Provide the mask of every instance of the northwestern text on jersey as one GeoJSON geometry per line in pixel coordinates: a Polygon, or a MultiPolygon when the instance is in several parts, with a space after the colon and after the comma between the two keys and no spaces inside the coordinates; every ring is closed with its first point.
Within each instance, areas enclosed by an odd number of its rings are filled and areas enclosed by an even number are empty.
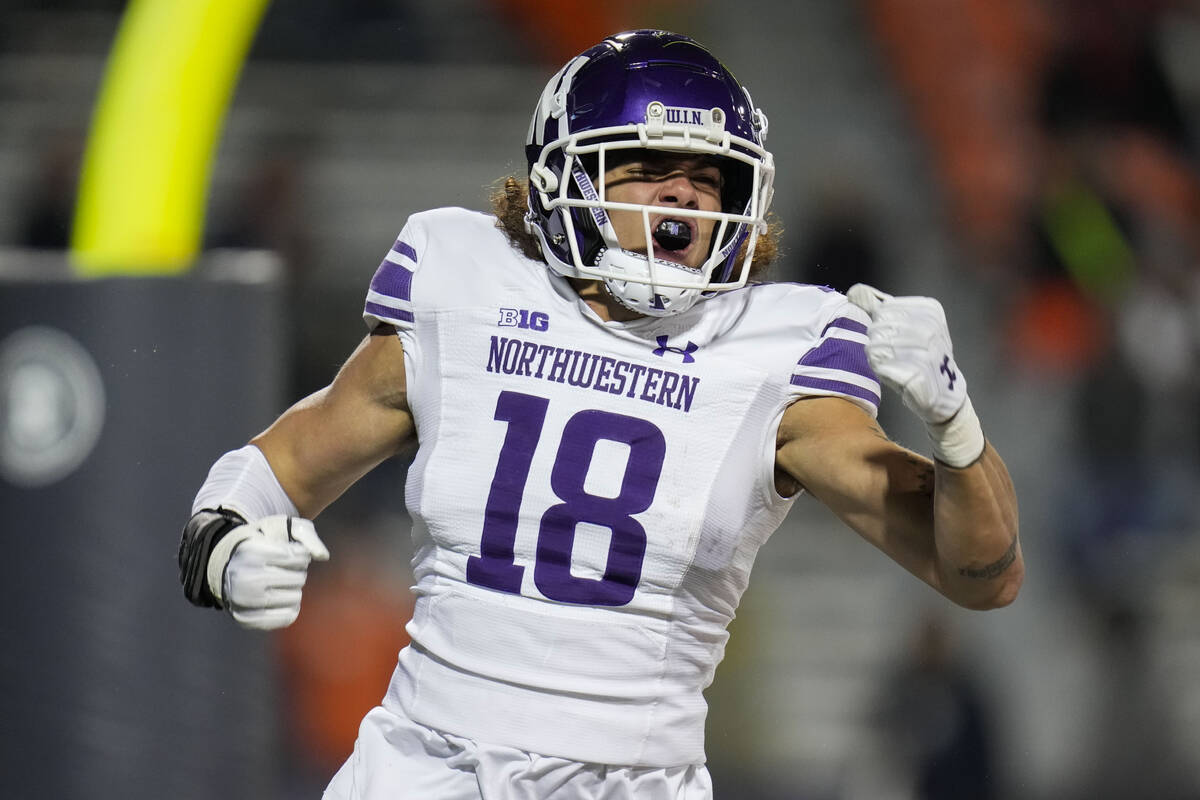
{"type": "Polygon", "coordinates": [[[633,398],[689,413],[701,378],[597,354],[512,338],[491,336],[486,371],[555,382],[633,398]]]}

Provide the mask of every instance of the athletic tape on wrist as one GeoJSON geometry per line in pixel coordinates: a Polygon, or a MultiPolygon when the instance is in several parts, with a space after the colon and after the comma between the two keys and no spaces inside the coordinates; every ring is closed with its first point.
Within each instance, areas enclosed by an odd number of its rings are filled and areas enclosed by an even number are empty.
{"type": "Polygon", "coordinates": [[[202,509],[224,508],[235,512],[250,522],[269,516],[280,514],[299,516],[299,511],[283,489],[262,452],[252,444],[226,453],[211,468],[193,503],[193,513],[202,509]]]}
{"type": "Polygon", "coordinates": [[[943,423],[926,425],[935,458],[946,465],[957,468],[967,467],[976,461],[982,453],[985,445],[985,438],[978,418],[968,395],[958,413],[943,423]]]}

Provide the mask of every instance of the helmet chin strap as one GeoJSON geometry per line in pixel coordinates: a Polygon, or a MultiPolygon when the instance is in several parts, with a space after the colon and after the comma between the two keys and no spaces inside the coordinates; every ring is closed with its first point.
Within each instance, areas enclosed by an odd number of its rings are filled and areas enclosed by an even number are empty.
{"type": "MultiPolygon", "coordinates": [[[[702,296],[700,288],[661,287],[653,284],[608,277],[602,280],[608,293],[623,306],[635,312],[651,317],[663,317],[685,312],[697,303],[702,296]]],[[[629,275],[638,278],[650,278],[648,256],[616,248],[610,248],[601,255],[597,265],[605,270],[629,275]]],[[[655,266],[660,270],[681,272],[685,269],[672,262],[655,258],[655,266]]]]}

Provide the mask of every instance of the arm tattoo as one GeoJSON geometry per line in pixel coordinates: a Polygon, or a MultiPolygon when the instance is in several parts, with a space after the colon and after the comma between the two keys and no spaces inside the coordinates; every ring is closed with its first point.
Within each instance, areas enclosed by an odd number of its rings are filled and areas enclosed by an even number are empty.
{"type": "Polygon", "coordinates": [[[958,571],[960,575],[970,578],[992,579],[1000,575],[1015,561],[1018,540],[1015,535],[1010,545],[1001,558],[994,562],[981,568],[959,568],[958,571]]]}
{"type": "MultiPolygon", "coordinates": [[[[917,492],[923,495],[933,496],[935,473],[933,464],[911,452],[907,452],[906,459],[913,470],[913,477],[916,483],[917,492]]],[[[888,442],[892,441],[877,422],[872,421],[871,430],[877,438],[888,442]]]]}
{"type": "Polygon", "coordinates": [[[920,493],[928,496],[932,496],[934,491],[935,473],[933,464],[910,453],[908,459],[914,470],[913,476],[917,482],[917,488],[920,493]]]}

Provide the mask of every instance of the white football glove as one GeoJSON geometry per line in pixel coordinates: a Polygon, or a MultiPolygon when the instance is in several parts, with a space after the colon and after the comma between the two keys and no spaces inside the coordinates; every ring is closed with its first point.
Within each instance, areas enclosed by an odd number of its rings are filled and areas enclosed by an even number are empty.
{"type": "Polygon", "coordinates": [[[954,361],[951,342],[944,311],[935,298],[918,296],[894,297],[862,283],[853,285],[847,292],[848,299],[871,316],[866,350],[869,363],[881,381],[900,394],[905,405],[928,424],[942,423],[957,413],[967,398],[966,381],[954,361]]]}
{"type": "Polygon", "coordinates": [[[975,461],[984,448],[984,437],[968,397],[966,379],[955,362],[944,309],[935,298],[918,296],[895,297],[864,284],[856,284],[847,291],[847,298],[871,316],[866,352],[869,363],[881,381],[899,394],[906,406],[925,422],[938,460],[961,468],[975,461]]]}
{"type": "Polygon", "coordinates": [[[306,581],[308,566],[312,560],[325,561],[330,554],[318,536],[312,522],[302,518],[277,514],[237,527],[224,536],[213,550],[208,563],[207,579],[210,591],[243,627],[268,630],[282,628],[294,622],[300,611],[302,588],[306,581]]]}

